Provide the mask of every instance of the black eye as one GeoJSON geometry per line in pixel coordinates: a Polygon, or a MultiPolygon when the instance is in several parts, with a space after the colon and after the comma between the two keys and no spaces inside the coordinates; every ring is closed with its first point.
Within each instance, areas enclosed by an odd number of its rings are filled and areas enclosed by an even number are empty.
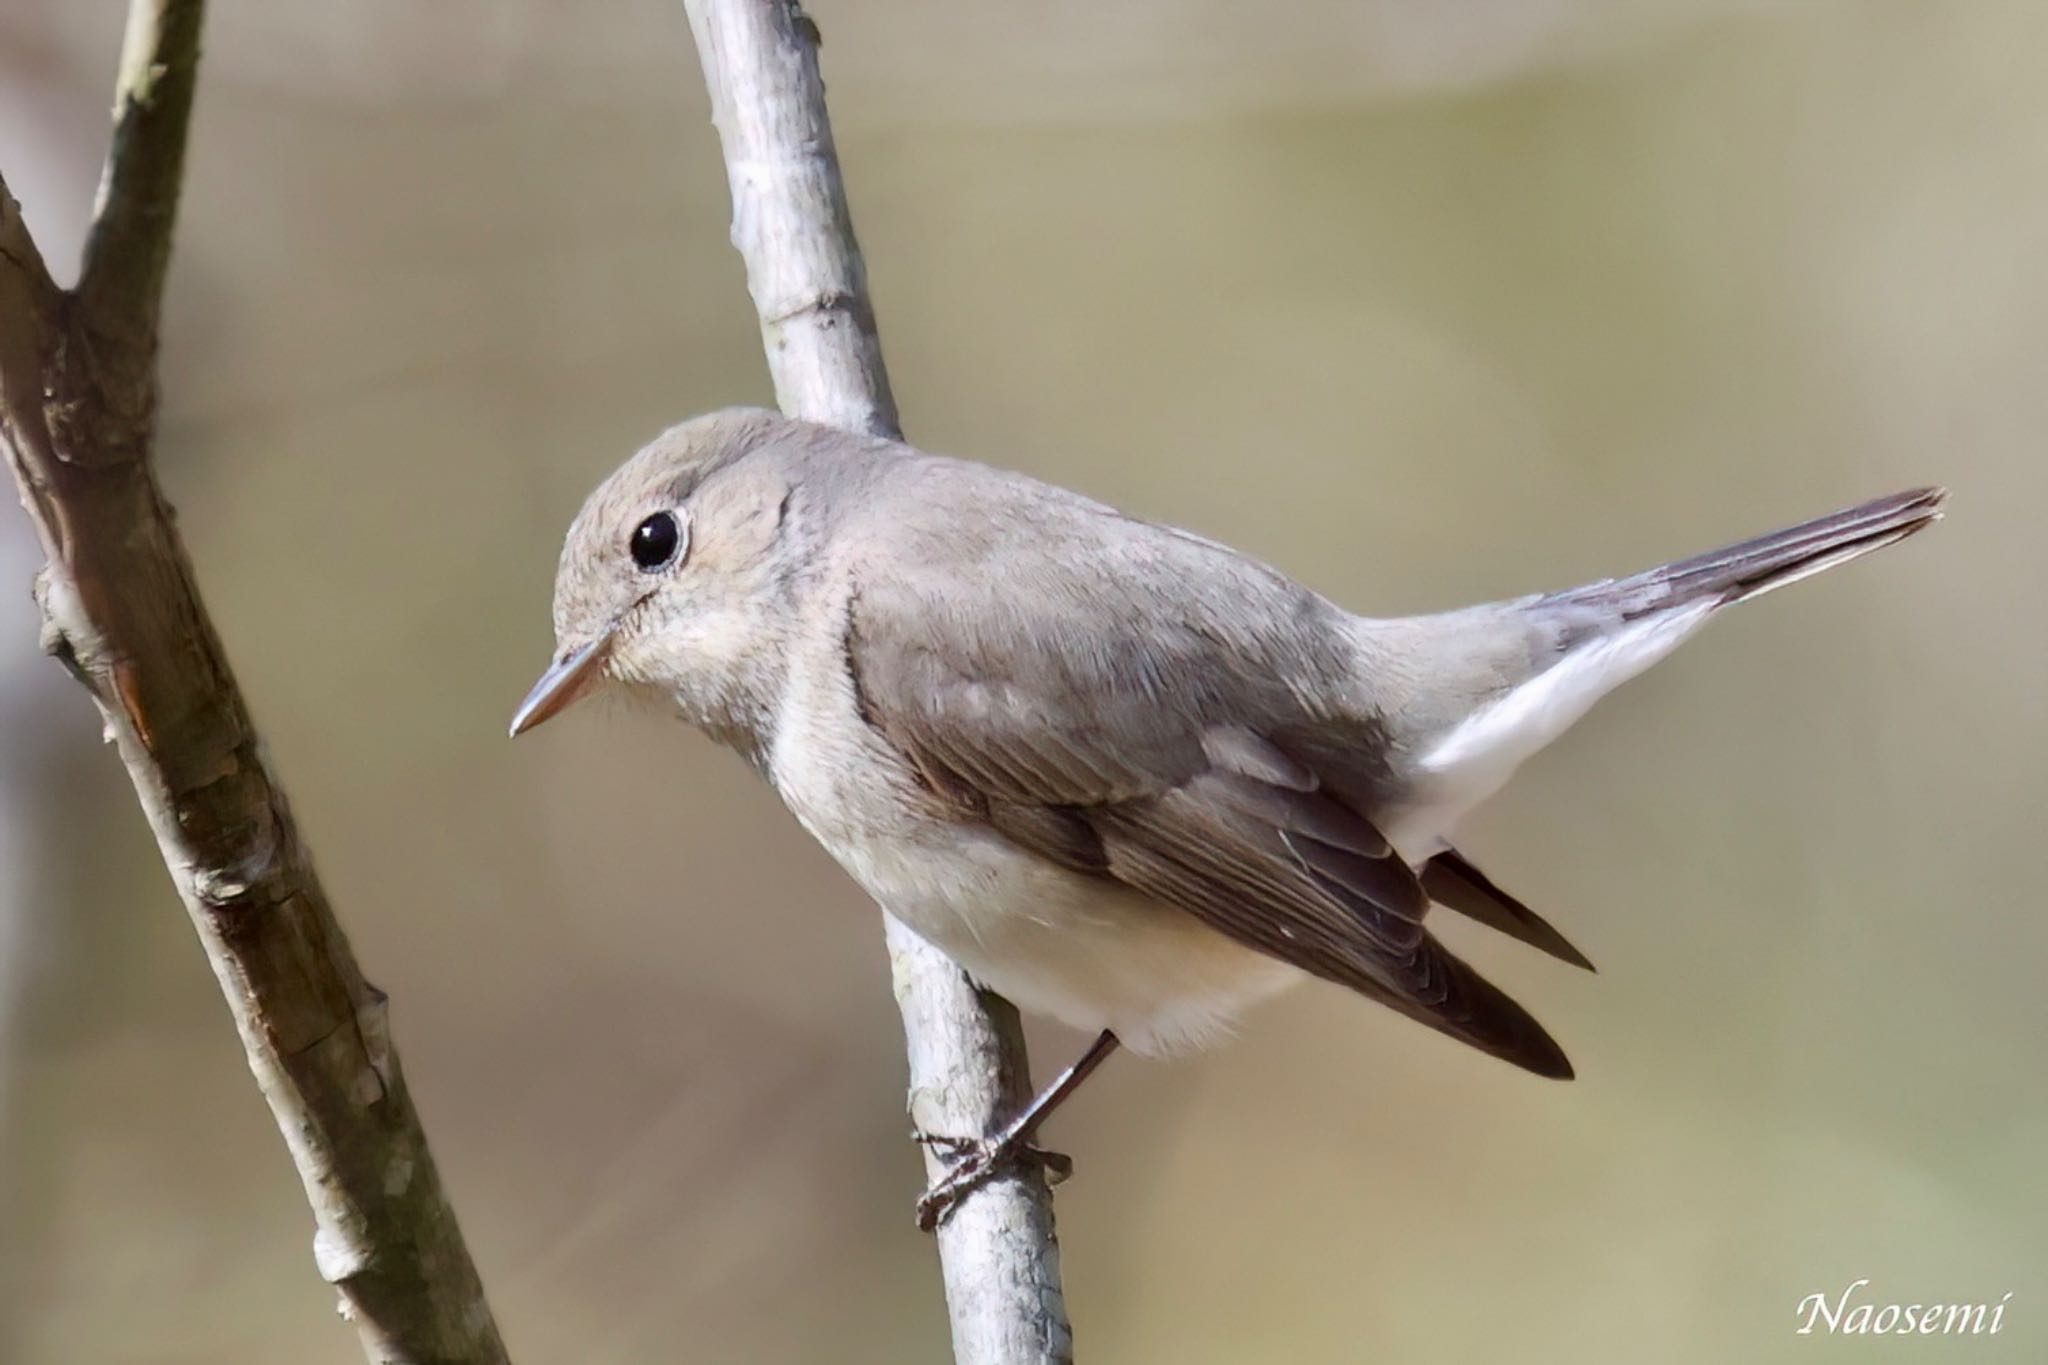
{"type": "Polygon", "coordinates": [[[651,572],[665,567],[673,562],[682,544],[681,528],[674,514],[664,511],[649,516],[636,527],[629,540],[629,551],[635,563],[643,570],[651,572]]]}

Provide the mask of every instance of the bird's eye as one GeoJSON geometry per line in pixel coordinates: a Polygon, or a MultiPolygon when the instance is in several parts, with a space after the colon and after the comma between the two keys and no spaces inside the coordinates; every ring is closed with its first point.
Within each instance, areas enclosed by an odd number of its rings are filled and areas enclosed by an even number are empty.
{"type": "Polygon", "coordinates": [[[634,529],[629,540],[629,552],[635,563],[644,571],[657,571],[673,563],[683,545],[683,534],[677,518],[672,512],[664,511],[649,516],[634,529]]]}

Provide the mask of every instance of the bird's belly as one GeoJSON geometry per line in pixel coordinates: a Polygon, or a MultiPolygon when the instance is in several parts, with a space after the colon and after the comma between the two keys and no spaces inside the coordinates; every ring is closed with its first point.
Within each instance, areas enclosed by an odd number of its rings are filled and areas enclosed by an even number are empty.
{"type": "Polygon", "coordinates": [[[1144,1054],[1187,1049],[1223,1038],[1242,1009],[1302,978],[1299,970],[1238,944],[1191,916],[1104,879],[1074,872],[1028,852],[991,831],[935,811],[911,772],[860,718],[841,664],[804,671],[795,681],[769,757],[770,778],[797,819],[882,907],[984,984],[1025,1009],[1091,1032],[1111,1028],[1125,1045],[1144,1054]]]}
{"type": "Polygon", "coordinates": [[[1132,1050],[1153,1054],[1195,1048],[1226,1037],[1241,1010],[1301,978],[1297,969],[1240,945],[1187,914],[1108,881],[1068,870],[1015,847],[991,831],[950,824],[909,837],[824,838],[827,848],[884,908],[986,985],[1028,1010],[1088,1031],[1111,1029],[1132,1050]]]}

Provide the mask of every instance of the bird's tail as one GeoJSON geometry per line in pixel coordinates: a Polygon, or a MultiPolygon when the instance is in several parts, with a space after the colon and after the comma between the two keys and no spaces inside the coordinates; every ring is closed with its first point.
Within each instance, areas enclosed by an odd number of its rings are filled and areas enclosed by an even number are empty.
{"type": "MultiPolygon", "coordinates": [[[[1633,575],[1434,619],[1449,678],[1468,677],[1472,700],[1443,717],[1425,715],[1412,746],[1418,760],[1412,774],[1425,793],[1407,843],[1420,849],[1439,847],[1457,818],[1500,787],[1519,764],[1563,732],[1605,694],[1668,654],[1723,606],[1746,600],[1894,543],[1938,520],[1947,491],[1922,488],[1881,498],[1779,531],[1633,575]]],[[[1591,965],[1547,923],[1498,888],[1450,849],[1428,862],[1423,881],[1433,900],[1580,965],[1591,965]]]]}
{"type": "Polygon", "coordinates": [[[1439,676],[1468,680],[1463,697],[1445,688],[1456,704],[1413,722],[1418,777],[1432,777],[1448,810],[1465,810],[1499,787],[1516,766],[1573,724],[1597,699],[1669,654],[1723,606],[1759,595],[1901,540],[1939,519],[1946,491],[1925,487],[1882,498],[1766,535],[1633,575],[1431,619],[1443,662],[1439,676]]]}
{"type": "Polygon", "coordinates": [[[1765,535],[1620,579],[1591,583],[1540,599],[1539,604],[1579,605],[1614,610],[1625,620],[1710,597],[1719,605],[1750,599],[1897,542],[1940,519],[1947,492],[1941,487],[1924,487],[1880,498],[1765,535]]]}

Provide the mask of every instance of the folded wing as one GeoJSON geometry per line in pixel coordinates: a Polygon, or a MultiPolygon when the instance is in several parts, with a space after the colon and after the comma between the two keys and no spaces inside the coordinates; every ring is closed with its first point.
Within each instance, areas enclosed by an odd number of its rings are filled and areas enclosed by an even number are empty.
{"type": "MultiPolygon", "coordinates": [[[[1461,1041],[1544,1076],[1568,1077],[1572,1070],[1560,1048],[1528,1013],[1438,943],[1422,926],[1429,894],[1362,809],[1355,772],[1330,772],[1327,718],[1302,714],[1301,690],[1260,658],[1258,640],[1236,640],[1217,622],[1172,615],[1146,574],[1098,574],[1049,554],[1033,566],[1035,608],[990,585],[897,578],[862,585],[846,637],[848,671],[864,718],[899,751],[945,808],[1073,870],[1116,881],[1198,918],[1240,943],[1366,995],[1461,1041]]],[[[1310,606],[1282,601],[1269,606],[1269,621],[1310,606]]]]}

